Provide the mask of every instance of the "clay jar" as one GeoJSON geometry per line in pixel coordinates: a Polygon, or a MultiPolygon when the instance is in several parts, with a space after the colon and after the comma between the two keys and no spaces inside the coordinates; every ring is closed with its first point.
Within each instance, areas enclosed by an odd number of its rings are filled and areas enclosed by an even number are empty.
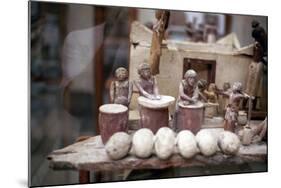
{"type": "Polygon", "coordinates": [[[253,136],[253,132],[251,128],[251,127],[246,125],[243,130],[242,140],[242,144],[245,145],[250,145],[252,141],[252,139],[254,135],[253,136]]]}
{"type": "Polygon", "coordinates": [[[243,126],[247,124],[247,113],[243,111],[240,111],[238,112],[238,116],[237,121],[238,119],[238,124],[243,126]]]}
{"type": "Polygon", "coordinates": [[[119,104],[104,104],[106,105],[102,105],[99,109],[99,125],[102,142],[105,144],[112,135],[117,132],[127,132],[128,128],[128,109],[126,106],[119,104]]]}

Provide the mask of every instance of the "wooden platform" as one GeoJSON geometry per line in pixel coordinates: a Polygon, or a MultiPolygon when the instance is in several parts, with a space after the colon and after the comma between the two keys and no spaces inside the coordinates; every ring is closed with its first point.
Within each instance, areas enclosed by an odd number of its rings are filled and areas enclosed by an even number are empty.
{"type": "MultiPolygon", "coordinates": [[[[187,160],[183,158],[175,151],[175,153],[169,160],[160,160],[154,155],[147,159],[140,159],[133,156],[128,156],[123,159],[115,161],[109,159],[99,136],[95,136],[83,141],[75,143],[62,149],[53,151],[47,158],[49,161],[50,167],[56,170],[70,170],[100,171],[105,171],[141,169],[162,169],[172,167],[206,166],[211,165],[216,165],[231,164],[238,165],[253,162],[258,162],[267,163],[267,146],[265,142],[258,145],[242,146],[236,156],[229,156],[222,154],[219,150],[214,156],[206,157],[199,154],[191,159],[187,160]]],[[[218,134],[222,129],[213,129],[218,134]]]]}

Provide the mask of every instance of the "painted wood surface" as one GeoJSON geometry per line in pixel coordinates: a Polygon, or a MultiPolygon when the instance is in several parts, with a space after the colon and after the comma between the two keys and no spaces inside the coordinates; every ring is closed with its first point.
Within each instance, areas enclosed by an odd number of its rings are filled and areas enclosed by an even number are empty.
{"type": "MultiPolygon", "coordinates": [[[[100,136],[95,136],[83,141],[75,143],[66,147],[65,148],[53,151],[47,158],[49,161],[49,166],[55,170],[74,170],[103,171],[123,170],[130,169],[163,169],[171,167],[183,167],[206,166],[231,164],[236,165],[255,162],[267,163],[267,146],[264,142],[258,145],[241,146],[237,155],[233,156],[224,155],[219,151],[214,155],[210,157],[204,157],[203,155],[199,154],[192,158],[187,160],[180,156],[176,150],[175,151],[172,157],[167,160],[160,160],[154,155],[147,159],[140,159],[130,155],[123,159],[114,161],[107,156],[105,149],[100,136]]],[[[218,132],[216,129],[214,132],[218,132]]]]}

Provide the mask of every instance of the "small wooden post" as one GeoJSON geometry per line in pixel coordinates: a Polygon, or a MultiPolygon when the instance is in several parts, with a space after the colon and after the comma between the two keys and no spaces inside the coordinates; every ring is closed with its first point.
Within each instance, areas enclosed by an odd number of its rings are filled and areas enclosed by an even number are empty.
{"type": "Polygon", "coordinates": [[[165,10],[157,10],[155,14],[156,19],[157,17],[157,22],[153,27],[153,33],[151,45],[149,62],[151,69],[152,75],[160,74],[159,73],[159,66],[161,53],[161,49],[162,41],[164,37],[165,31],[167,29],[169,21],[170,12],[165,10]]]}
{"type": "MultiPolygon", "coordinates": [[[[98,117],[99,107],[102,105],[103,101],[104,78],[103,70],[104,62],[104,45],[102,42],[102,45],[97,49],[93,62],[93,66],[94,78],[93,76],[94,82],[93,80],[95,91],[95,101],[93,105],[94,109],[94,116],[92,117],[96,117],[95,121],[96,133],[99,136],[100,132],[98,124],[98,117]]],[[[95,6],[94,12],[95,10],[94,24],[97,25],[104,23],[105,23],[105,21],[106,9],[103,7],[95,6]]],[[[95,172],[94,174],[95,178],[95,182],[100,182],[101,180],[101,173],[99,172],[95,172]]],[[[97,37],[101,37],[99,36],[94,36],[97,37]]],[[[85,175],[86,177],[86,173],[85,171],[85,175]]]]}
{"type": "MultiPolygon", "coordinates": [[[[94,52],[93,69],[94,75],[93,80],[95,91],[95,98],[93,106],[94,110],[94,116],[92,117],[98,117],[98,110],[99,108],[102,104],[103,99],[104,79],[103,71],[104,61],[104,46],[103,42],[101,46],[95,46],[96,52],[94,52]]],[[[95,25],[101,24],[105,22],[105,8],[101,7],[95,7],[95,16],[94,21],[95,19],[95,25]]],[[[98,124],[98,118],[95,119],[96,135],[100,134],[100,132],[98,124]]],[[[98,36],[95,32],[96,38],[102,36],[98,36]]]]}

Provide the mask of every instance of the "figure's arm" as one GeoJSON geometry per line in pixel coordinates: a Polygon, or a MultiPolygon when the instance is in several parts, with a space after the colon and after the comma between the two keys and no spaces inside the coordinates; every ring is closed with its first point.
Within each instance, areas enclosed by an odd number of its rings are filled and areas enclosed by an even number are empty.
{"type": "Polygon", "coordinates": [[[212,93],[206,90],[204,90],[204,94],[208,97],[206,98],[211,98],[213,95],[210,94],[212,93]]]}
{"type": "Polygon", "coordinates": [[[217,101],[217,94],[214,92],[204,91],[204,94],[207,96],[208,100],[217,101]]]}
{"type": "Polygon", "coordinates": [[[252,97],[249,95],[245,93],[240,94],[242,95],[241,98],[251,98],[253,101],[255,98],[253,95],[252,97]]]}
{"type": "Polygon", "coordinates": [[[113,103],[114,102],[115,94],[115,81],[112,81],[110,87],[110,102],[113,103]]]}
{"type": "Polygon", "coordinates": [[[188,97],[190,96],[185,95],[183,88],[182,83],[180,83],[179,90],[179,94],[181,99],[184,100],[191,102],[193,102],[192,98],[188,97]]]}
{"type": "Polygon", "coordinates": [[[224,91],[220,89],[216,89],[215,92],[216,94],[228,97],[230,97],[230,92],[228,91],[224,91]]]}
{"type": "Polygon", "coordinates": [[[134,81],[134,83],[141,95],[145,97],[150,99],[154,99],[154,97],[145,91],[139,83],[138,81],[134,81]]]}
{"type": "Polygon", "coordinates": [[[197,86],[193,94],[192,98],[193,102],[197,102],[199,97],[199,90],[197,86]]]}
{"type": "Polygon", "coordinates": [[[153,88],[153,92],[157,99],[160,99],[159,91],[157,82],[155,77],[153,77],[153,83],[154,81],[153,88]]]}
{"type": "Polygon", "coordinates": [[[200,97],[201,97],[204,102],[207,102],[207,99],[202,92],[198,91],[200,92],[198,93],[200,97]]]}

